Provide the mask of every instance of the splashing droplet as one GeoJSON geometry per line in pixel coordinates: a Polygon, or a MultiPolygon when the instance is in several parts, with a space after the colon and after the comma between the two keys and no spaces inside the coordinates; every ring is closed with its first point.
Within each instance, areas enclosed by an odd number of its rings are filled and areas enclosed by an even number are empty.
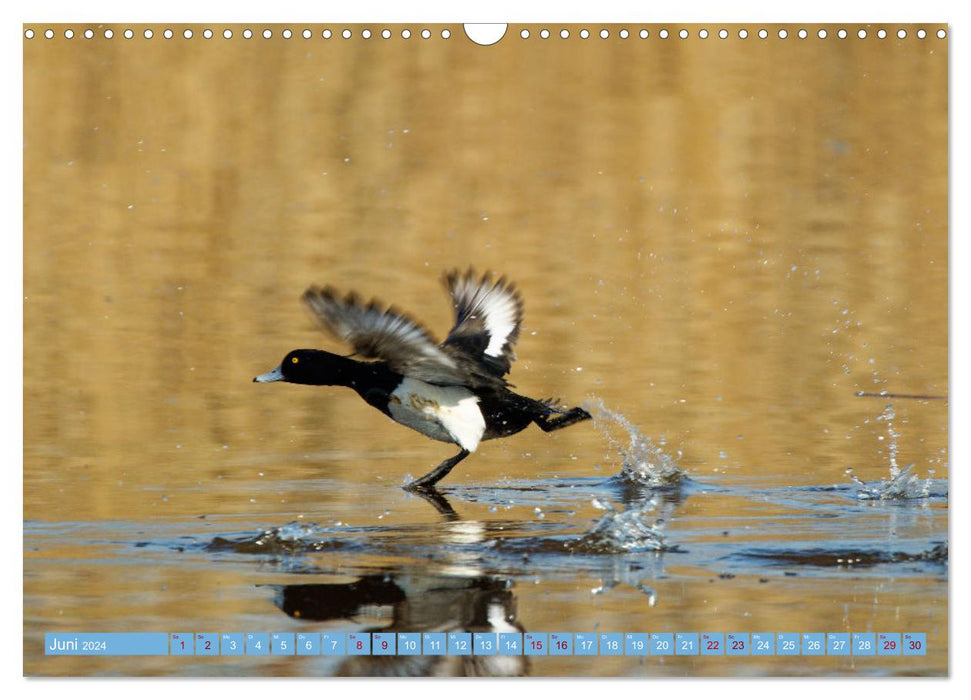
{"type": "Polygon", "coordinates": [[[592,504],[605,512],[598,522],[580,539],[578,549],[599,552],[629,552],[662,551],[669,549],[665,542],[663,534],[664,519],[650,516],[659,502],[654,497],[639,507],[632,507],[624,511],[619,511],[611,504],[595,499],[592,504]]]}
{"type": "Polygon", "coordinates": [[[606,408],[602,401],[594,399],[583,402],[583,406],[592,416],[594,421],[617,451],[622,460],[622,468],[620,477],[634,484],[652,487],[670,486],[680,483],[687,476],[678,466],[676,460],[639,431],[624,415],[606,408]],[[612,433],[612,429],[621,428],[626,434],[628,439],[626,445],[612,433]]]}

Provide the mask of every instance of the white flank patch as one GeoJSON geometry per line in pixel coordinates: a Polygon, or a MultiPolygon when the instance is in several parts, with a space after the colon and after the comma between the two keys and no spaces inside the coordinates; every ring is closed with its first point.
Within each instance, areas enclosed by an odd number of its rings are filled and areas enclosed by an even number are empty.
{"type": "Polygon", "coordinates": [[[478,404],[478,398],[465,387],[444,387],[432,385],[412,378],[406,378],[390,396],[389,410],[394,420],[431,438],[445,442],[452,442],[471,452],[476,450],[485,430],[485,421],[478,404]]]}
{"type": "Polygon", "coordinates": [[[501,356],[503,347],[509,336],[515,329],[517,312],[517,306],[515,297],[503,289],[496,288],[489,291],[478,305],[484,318],[484,324],[490,336],[489,344],[484,353],[494,357],[501,356]]]}

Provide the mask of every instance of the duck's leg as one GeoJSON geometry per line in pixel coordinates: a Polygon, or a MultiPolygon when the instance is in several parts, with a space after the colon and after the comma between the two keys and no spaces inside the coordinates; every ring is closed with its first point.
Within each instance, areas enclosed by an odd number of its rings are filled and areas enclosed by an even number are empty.
{"type": "Polygon", "coordinates": [[[446,476],[455,466],[469,455],[471,452],[463,448],[458,454],[444,461],[433,470],[427,474],[411,482],[404,487],[407,490],[423,490],[431,487],[446,476]]]}
{"type": "Polygon", "coordinates": [[[591,419],[591,415],[585,410],[579,407],[575,407],[562,414],[553,416],[543,415],[534,418],[533,421],[545,432],[550,432],[567,427],[581,421],[591,419]]]}

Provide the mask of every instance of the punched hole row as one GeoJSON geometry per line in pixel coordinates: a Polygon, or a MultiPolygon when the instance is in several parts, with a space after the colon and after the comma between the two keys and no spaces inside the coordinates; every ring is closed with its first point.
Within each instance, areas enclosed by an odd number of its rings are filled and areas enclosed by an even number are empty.
{"type": "MultiPolygon", "coordinates": [[[[740,39],[747,39],[750,35],[749,29],[741,28],[734,32],[725,28],[710,31],[703,28],[694,33],[700,40],[715,36],[723,40],[735,35],[740,39]]],[[[378,37],[387,40],[395,36],[396,32],[387,28],[380,30],[362,29],[358,35],[365,40],[378,37]]],[[[323,29],[318,36],[326,40],[337,37],[347,40],[356,36],[353,30],[346,28],[342,30],[323,29]]],[[[432,38],[433,32],[427,28],[414,31],[407,28],[396,31],[401,39],[409,39],[415,36],[427,40],[432,38]]],[[[315,35],[311,29],[295,30],[287,28],[278,32],[283,39],[291,39],[299,36],[306,40],[312,39],[315,35]]],[[[641,39],[650,39],[651,33],[648,29],[630,30],[625,28],[615,31],[616,36],[624,40],[636,35],[641,39]]],[[[791,35],[804,40],[814,34],[819,39],[826,39],[831,36],[825,28],[812,32],[803,28],[795,31],[791,35]]],[[[657,38],[666,39],[675,36],[683,40],[692,37],[689,29],[680,29],[676,33],[663,28],[657,31],[657,38]]],[[[595,35],[607,40],[614,34],[605,28],[597,32],[584,28],[575,32],[580,39],[587,39],[595,35]]],[[[763,27],[755,32],[755,36],[764,40],[773,35],[783,40],[790,37],[790,31],[784,28],[771,33],[763,27]]],[[[901,28],[894,32],[881,28],[872,33],[879,39],[884,39],[893,34],[899,39],[905,39],[910,35],[906,29],[901,28]]],[[[147,28],[137,33],[129,27],[120,33],[126,39],[132,39],[139,34],[145,39],[153,39],[156,35],[153,29],[147,28]]],[[[217,36],[217,31],[207,28],[197,34],[206,40],[217,36]]],[[[837,29],[832,36],[844,40],[852,35],[847,29],[837,29]]],[[[238,32],[243,39],[251,39],[258,34],[249,28],[238,32]]],[[[536,32],[540,39],[549,39],[555,33],[545,28],[536,32]]],[[[173,39],[177,34],[171,29],[163,29],[160,34],[163,39],[173,39]]],[[[115,30],[106,27],[100,34],[107,40],[115,37],[115,30]]],[[[86,39],[94,39],[97,33],[92,29],[84,29],[80,34],[86,39]]],[[[187,28],[180,33],[184,39],[192,39],[197,35],[193,30],[187,28]]],[[[220,33],[223,39],[232,39],[236,35],[233,30],[226,28],[220,33]]],[[[40,34],[47,39],[54,39],[57,35],[54,29],[46,29],[40,34]]],[[[39,33],[30,27],[23,32],[26,39],[34,39],[39,33]]],[[[572,35],[571,30],[564,28],[557,33],[561,39],[569,39],[572,35]]],[[[925,39],[930,34],[922,28],[912,33],[919,39],[925,39]]],[[[264,39],[270,39],[277,35],[268,28],[259,33],[264,39]]],[[[855,32],[857,39],[866,39],[871,35],[863,28],[855,32]]],[[[63,30],[64,39],[73,39],[77,34],[71,28],[63,30]]],[[[449,39],[453,33],[447,28],[438,32],[441,39],[449,39]]],[[[520,34],[521,39],[529,39],[532,35],[529,29],[521,29],[520,34]]],[[[947,30],[939,29],[935,34],[941,40],[947,37],[947,30]]]]}
{"type": "MultiPolygon", "coordinates": [[[[299,36],[305,39],[311,39],[316,35],[308,28],[296,31],[288,28],[278,31],[278,35],[285,39],[291,39],[299,36]]],[[[320,38],[327,39],[338,37],[349,39],[355,36],[353,30],[346,28],[342,30],[323,29],[320,33],[320,38]]],[[[152,39],[156,37],[155,29],[147,28],[138,32],[130,28],[122,31],[121,36],[128,40],[140,35],[143,39],[152,39]]],[[[390,39],[396,34],[388,28],[376,32],[365,28],[358,33],[362,39],[369,39],[379,36],[383,39],[390,39]]],[[[403,39],[409,39],[416,36],[426,40],[432,38],[433,32],[427,28],[413,32],[409,29],[402,29],[397,34],[403,39]]],[[[217,36],[217,31],[207,28],[197,34],[205,39],[211,39],[217,36]]],[[[258,34],[249,28],[239,31],[239,36],[245,39],[251,39],[258,34]]],[[[265,39],[270,39],[277,35],[273,30],[267,28],[258,33],[265,39]]],[[[232,39],[237,35],[233,30],[226,28],[219,34],[225,39],[232,39]]],[[[177,34],[171,29],[163,29],[160,36],[165,39],[173,39],[177,34]]],[[[197,35],[193,30],[187,28],[180,33],[184,39],[192,39],[197,35]]],[[[97,33],[91,29],[86,29],[80,34],[86,39],[94,39],[97,33]]],[[[47,29],[40,34],[47,39],[54,39],[57,35],[53,29],[47,29]]],[[[114,30],[107,28],[100,33],[106,39],[112,39],[116,35],[114,30]]],[[[32,39],[39,35],[33,28],[27,28],[24,33],[25,38],[32,39]]],[[[62,36],[67,39],[73,39],[77,35],[73,29],[65,29],[62,36]]],[[[440,31],[439,36],[443,39],[449,39],[453,33],[447,28],[440,31]]]]}
{"type": "MultiPolygon", "coordinates": [[[[703,28],[696,32],[697,38],[704,39],[714,36],[724,40],[732,36],[733,32],[725,28],[713,31],[703,28]]],[[[652,35],[648,29],[633,30],[625,29],[616,30],[616,36],[625,40],[635,35],[641,39],[647,39],[652,35]]],[[[687,29],[680,29],[676,33],[662,28],[656,34],[659,39],[667,39],[674,36],[684,40],[690,38],[691,32],[687,29]]],[[[800,39],[807,39],[812,33],[803,27],[792,34],[800,39]]],[[[850,37],[850,31],[840,28],[832,34],[841,40],[850,37]]],[[[582,39],[589,39],[595,33],[585,28],[575,32],[582,39]]],[[[885,39],[893,33],[882,28],[875,31],[874,35],[880,39],[885,39]]],[[[545,28],[536,32],[540,39],[549,39],[554,33],[545,28]]],[[[789,38],[791,32],[787,29],[783,28],[776,31],[774,35],[781,39],[789,38]]],[[[734,34],[740,39],[747,39],[750,35],[749,29],[741,28],[734,34]]],[[[821,28],[814,33],[817,38],[826,40],[830,35],[827,30],[821,28]]],[[[754,34],[761,39],[768,39],[771,33],[763,27],[754,34]]],[[[928,31],[922,28],[913,33],[920,40],[928,37],[928,31]]],[[[900,28],[895,33],[898,39],[905,39],[909,35],[906,29],[900,28]]],[[[611,30],[601,29],[597,34],[603,40],[611,37],[611,30]]],[[[564,28],[557,33],[561,39],[568,39],[571,35],[570,30],[564,28]]],[[[859,29],[856,33],[857,38],[866,39],[870,34],[864,29],[859,29]]],[[[529,39],[532,35],[529,29],[522,29],[519,36],[523,39],[529,39]]],[[[938,29],[935,36],[943,40],[948,35],[945,29],[938,29]]]]}

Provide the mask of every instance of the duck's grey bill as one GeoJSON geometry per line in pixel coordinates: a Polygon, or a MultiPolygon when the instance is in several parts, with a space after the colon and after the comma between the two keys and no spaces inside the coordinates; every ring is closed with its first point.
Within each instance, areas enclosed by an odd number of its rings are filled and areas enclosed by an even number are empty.
{"type": "Polygon", "coordinates": [[[277,367],[269,372],[260,375],[254,378],[252,381],[264,383],[280,381],[284,379],[281,367],[277,367]]]}

